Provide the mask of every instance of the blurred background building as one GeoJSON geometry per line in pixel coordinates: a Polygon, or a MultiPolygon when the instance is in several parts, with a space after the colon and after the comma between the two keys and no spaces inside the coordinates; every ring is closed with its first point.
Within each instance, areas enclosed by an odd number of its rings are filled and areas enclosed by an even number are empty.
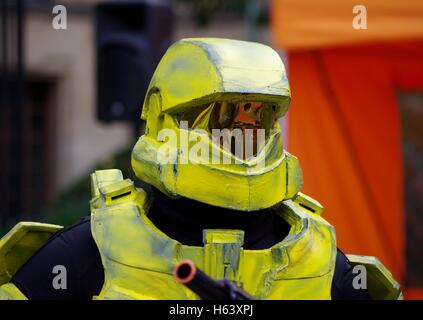
{"type": "Polygon", "coordinates": [[[1,186],[0,231],[2,236],[17,220],[39,220],[66,225],[88,213],[89,189],[89,173],[96,168],[119,167],[131,178],[130,149],[142,128],[139,117],[143,94],[151,74],[164,50],[175,40],[187,37],[217,37],[256,41],[272,45],[287,63],[293,98],[293,102],[284,127],[286,148],[301,159],[305,182],[304,191],[321,202],[326,209],[324,215],[337,229],[339,245],[344,251],[378,256],[406,288],[406,298],[423,298],[423,169],[423,2],[416,0],[399,3],[395,0],[327,0],[316,3],[311,0],[153,0],[149,1],[47,0],[1,0],[0,98],[1,186]],[[353,29],[354,8],[358,3],[367,9],[367,29],[353,29]],[[53,7],[61,4],[66,10],[66,29],[55,29],[53,7]]]}
{"type": "Polygon", "coordinates": [[[228,5],[223,1],[130,1],[65,0],[61,1],[39,0],[2,0],[2,42],[2,159],[3,177],[1,191],[5,199],[0,220],[1,225],[9,226],[17,220],[33,218],[50,205],[59,194],[82,176],[86,175],[100,162],[132,144],[136,135],[134,123],[138,123],[143,93],[158,60],[149,56],[149,52],[156,51],[158,56],[176,39],[187,37],[210,36],[244,39],[254,39],[268,43],[270,38],[267,22],[267,1],[234,1],[228,5]],[[123,101],[136,91],[138,95],[127,113],[121,103],[109,103],[115,90],[121,92],[123,101]],[[57,5],[63,5],[66,10],[66,29],[55,29],[52,22],[57,15],[52,9],[57,5]],[[130,51],[139,46],[146,46],[129,64],[122,65],[131,55],[130,51]],[[137,63],[144,64],[145,75],[131,72],[137,63]],[[152,13],[167,9],[171,13],[152,17],[152,13]],[[129,6],[129,10],[119,9],[125,6],[129,6]],[[98,4],[106,4],[99,10],[98,4]],[[162,42],[157,50],[157,41],[162,42]],[[100,77],[102,87],[98,88],[100,77]],[[114,51],[116,45],[121,47],[114,51]],[[160,8],[155,11],[150,8],[160,8]]]}

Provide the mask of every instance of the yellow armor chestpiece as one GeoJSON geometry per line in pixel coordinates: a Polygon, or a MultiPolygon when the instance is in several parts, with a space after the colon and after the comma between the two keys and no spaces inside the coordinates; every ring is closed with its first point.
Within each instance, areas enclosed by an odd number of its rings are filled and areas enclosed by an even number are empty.
{"type": "Polygon", "coordinates": [[[173,267],[181,260],[190,259],[201,269],[214,279],[227,278],[236,282],[257,299],[331,299],[331,285],[336,257],[336,245],[333,227],[320,217],[321,208],[317,202],[301,194],[294,200],[285,200],[274,210],[292,226],[289,235],[281,242],[268,249],[258,250],[243,250],[243,230],[204,230],[204,247],[188,246],[168,237],[154,226],[148,218],[149,202],[147,194],[141,189],[136,189],[130,179],[124,180],[119,170],[102,170],[92,174],[91,228],[94,239],[99,249],[105,273],[105,283],[97,299],[198,299],[196,295],[173,279],[173,267]]]}
{"type": "MultiPolygon", "coordinates": [[[[243,230],[204,230],[204,247],[188,246],[168,237],[153,225],[148,218],[149,204],[149,196],[141,189],[135,188],[133,182],[128,179],[124,180],[120,170],[102,170],[91,174],[93,199],[91,201],[91,231],[100,253],[105,275],[104,285],[99,295],[93,299],[199,299],[196,295],[173,278],[173,267],[183,259],[190,259],[201,269],[214,279],[228,278],[240,285],[256,299],[330,299],[331,287],[336,257],[336,241],[333,227],[321,217],[322,207],[313,199],[300,193],[292,200],[286,200],[274,209],[278,215],[285,219],[291,226],[288,236],[281,242],[268,249],[258,250],[243,250],[243,230]]],[[[17,270],[50,239],[54,233],[60,230],[61,226],[32,222],[20,222],[0,240],[0,300],[20,300],[26,298],[13,283],[9,282],[17,270]]],[[[351,264],[366,266],[369,293],[372,299],[403,299],[400,287],[387,269],[374,257],[348,255],[351,264]]]]}

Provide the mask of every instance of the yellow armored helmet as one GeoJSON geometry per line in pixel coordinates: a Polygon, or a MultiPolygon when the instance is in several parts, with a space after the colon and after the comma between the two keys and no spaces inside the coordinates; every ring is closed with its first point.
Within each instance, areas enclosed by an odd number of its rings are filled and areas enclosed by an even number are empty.
{"type": "Polygon", "coordinates": [[[290,101],[290,91],[285,68],[279,56],[272,48],[259,43],[215,38],[194,38],[177,41],[169,48],[161,60],[151,80],[144,102],[141,116],[146,122],[146,130],[135,145],[132,155],[132,165],[138,178],[154,186],[171,197],[186,197],[212,205],[246,211],[267,208],[296,195],[302,186],[302,177],[297,158],[283,150],[281,132],[278,119],[286,114],[290,101]]]}

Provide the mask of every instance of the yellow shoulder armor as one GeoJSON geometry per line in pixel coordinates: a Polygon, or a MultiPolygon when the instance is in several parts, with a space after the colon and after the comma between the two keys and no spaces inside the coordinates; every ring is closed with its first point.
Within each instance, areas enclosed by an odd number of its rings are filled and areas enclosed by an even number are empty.
{"type": "Polygon", "coordinates": [[[377,258],[369,256],[350,255],[346,255],[350,262],[354,266],[358,265],[362,265],[366,268],[367,274],[367,287],[369,294],[372,299],[379,300],[388,300],[403,299],[399,283],[395,280],[390,272],[377,258]]]}
{"type": "MultiPolygon", "coordinates": [[[[0,239],[0,285],[2,285],[10,281],[10,280],[18,269],[37,251],[41,248],[54,233],[63,227],[56,225],[32,222],[20,222],[7,233],[4,237],[0,239]]],[[[2,288],[3,292],[0,294],[0,298],[5,291],[4,286],[2,288]]]]}
{"type": "Polygon", "coordinates": [[[8,283],[1,286],[0,287],[0,300],[28,300],[25,296],[15,285],[11,283],[8,283]]]}
{"type": "Polygon", "coordinates": [[[121,171],[117,169],[109,169],[107,170],[98,170],[91,174],[91,187],[92,199],[90,202],[91,211],[105,207],[126,203],[133,202],[144,212],[148,209],[150,203],[147,194],[143,189],[135,187],[133,181],[129,179],[124,179],[121,171]]]}
{"type": "Polygon", "coordinates": [[[300,192],[299,191],[295,197],[294,196],[293,202],[297,205],[311,213],[315,214],[320,216],[322,213],[324,208],[323,207],[318,201],[300,192]]]}

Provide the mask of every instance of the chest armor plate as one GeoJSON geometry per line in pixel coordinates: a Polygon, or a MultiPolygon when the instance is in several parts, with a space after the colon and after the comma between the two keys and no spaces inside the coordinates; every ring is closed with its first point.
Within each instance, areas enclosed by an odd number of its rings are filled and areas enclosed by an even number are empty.
{"type": "Polygon", "coordinates": [[[288,236],[281,242],[268,249],[256,250],[243,250],[243,232],[239,230],[204,230],[204,246],[186,246],[167,236],[155,227],[148,218],[148,196],[143,190],[135,188],[131,180],[123,180],[120,170],[105,170],[92,173],[91,229],[94,239],[99,249],[105,273],[104,285],[97,299],[199,299],[196,295],[173,278],[173,269],[178,262],[184,259],[190,259],[201,269],[214,279],[228,278],[242,285],[244,289],[256,299],[330,299],[330,292],[336,256],[336,246],[333,227],[317,214],[310,207],[291,200],[284,201],[276,210],[277,214],[286,220],[291,226],[288,236]]]}

